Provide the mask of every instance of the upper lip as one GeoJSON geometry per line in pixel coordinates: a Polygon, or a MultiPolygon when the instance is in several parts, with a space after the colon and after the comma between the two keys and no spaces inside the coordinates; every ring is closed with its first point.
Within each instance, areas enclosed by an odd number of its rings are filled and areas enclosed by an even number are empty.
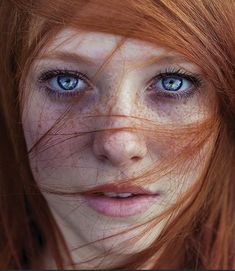
{"type": "Polygon", "coordinates": [[[104,193],[106,192],[123,193],[129,193],[143,195],[155,195],[159,193],[150,192],[152,191],[148,190],[147,189],[140,186],[135,185],[119,184],[107,184],[103,185],[97,186],[83,193],[84,194],[104,193]]]}

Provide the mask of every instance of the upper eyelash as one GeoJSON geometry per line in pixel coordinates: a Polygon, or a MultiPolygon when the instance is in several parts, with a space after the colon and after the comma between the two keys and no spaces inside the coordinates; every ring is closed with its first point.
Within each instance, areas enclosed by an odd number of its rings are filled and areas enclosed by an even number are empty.
{"type": "Polygon", "coordinates": [[[61,75],[65,75],[74,76],[80,79],[87,81],[89,81],[89,80],[86,75],[80,72],[73,70],[61,69],[57,69],[55,70],[51,70],[44,72],[39,76],[38,81],[40,82],[44,82],[54,77],[55,76],[61,75]]]}
{"type": "Polygon", "coordinates": [[[181,68],[175,69],[177,68],[167,68],[163,71],[161,71],[150,81],[154,81],[154,79],[160,79],[166,76],[180,76],[190,81],[194,84],[200,86],[202,83],[202,79],[200,75],[196,74],[186,71],[181,68]]]}

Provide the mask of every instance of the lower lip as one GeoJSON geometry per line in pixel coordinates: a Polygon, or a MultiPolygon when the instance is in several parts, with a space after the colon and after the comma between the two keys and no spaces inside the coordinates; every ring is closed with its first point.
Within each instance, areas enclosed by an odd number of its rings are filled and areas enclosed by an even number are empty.
{"type": "Polygon", "coordinates": [[[107,216],[118,217],[125,217],[135,215],[142,213],[148,209],[152,204],[154,202],[159,198],[159,195],[143,195],[135,196],[127,198],[111,198],[104,196],[88,195],[84,195],[84,198],[88,205],[90,207],[97,212],[107,216]]]}

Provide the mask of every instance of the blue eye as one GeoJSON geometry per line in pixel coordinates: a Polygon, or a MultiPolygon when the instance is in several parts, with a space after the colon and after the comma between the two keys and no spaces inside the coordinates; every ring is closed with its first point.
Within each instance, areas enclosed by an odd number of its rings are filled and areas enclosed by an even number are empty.
{"type": "Polygon", "coordinates": [[[42,85],[42,89],[44,89],[49,96],[55,98],[66,98],[77,96],[77,97],[81,97],[86,91],[94,89],[93,88],[93,86],[90,82],[86,75],[80,72],[76,71],[69,70],[63,69],[64,70],[59,69],[57,70],[51,70],[44,72],[39,76],[38,81],[42,85]]]}
{"type": "Polygon", "coordinates": [[[173,92],[184,91],[191,88],[193,83],[188,79],[183,78],[179,76],[173,76],[169,75],[159,79],[155,80],[156,81],[151,84],[151,89],[156,89],[162,91],[173,92]]]}
{"type": "Polygon", "coordinates": [[[188,98],[196,92],[196,90],[200,89],[203,85],[203,81],[202,77],[198,74],[194,74],[186,71],[182,69],[169,68],[164,71],[157,74],[151,81],[147,88],[151,93],[159,97],[161,96],[167,98],[174,98],[178,99],[183,98],[188,98]]]}
{"type": "Polygon", "coordinates": [[[48,80],[48,83],[50,87],[51,88],[55,91],[62,92],[69,92],[80,91],[88,88],[88,84],[83,79],[76,76],[70,75],[56,75],[58,76],[54,76],[52,79],[48,80]]]}
{"type": "Polygon", "coordinates": [[[78,79],[70,76],[58,76],[57,78],[57,82],[60,87],[65,90],[70,90],[74,89],[77,85],[78,83],[78,79]]]}
{"type": "Polygon", "coordinates": [[[163,78],[161,81],[162,87],[167,90],[172,91],[177,91],[182,87],[183,83],[183,79],[175,77],[171,76],[173,77],[163,78]]]}

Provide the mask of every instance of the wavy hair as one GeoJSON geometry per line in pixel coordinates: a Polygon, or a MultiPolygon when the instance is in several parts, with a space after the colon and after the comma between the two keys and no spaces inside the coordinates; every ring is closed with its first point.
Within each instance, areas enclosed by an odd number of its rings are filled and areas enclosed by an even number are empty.
{"type": "MultiPolygon", "coordinates": [[[[235,269],[235,246],[234,242],[235,230],[235,174],[234,170],[235,146],[235,22],[235,2],[231,0],[181,0],[177,1],[169,0],[55,0],[2,0],[0,5],[0,128],[0,269],[34,268],[34,263],[47,246],[50,250],[58,268],[63,269],[67,260],[75,267],[66,243],[32,174],[29,162],[29,158],[39,146],[46,147],[48,134],[43,135],[29,151],[26,146],[22,125],[22,112],[27,95],[24,89],[25,79],[34,60],[59,31],[67,26],[89,31],[95,31],[120,35],[126,38],[130,37],[146,41],[169,48],[181,54],[200,67],[210,84],[215,97],[212,117],[203,122],[193,126],[179,127],[162,127],[147,123],[146,128],[154,139],[158,133],[158,140],[167,130],[170,137],[181,137],[189,139],[184,150],[160,167],[153,167],[138,178],[124,181],[149,182],[151,174],[158,176],[170,169],[167,165],[185,160],[201,150],[211,135],[215,134],[212,152],[203,172],[193,187],[169,209],[164,214],[165,216],[176,212],[177,216],[165,226],[160,235],[149,247],[131,256],[128,262],[118,268],[139,268],[150,261],[153,268],[168,269],[188,268],[193,269],[235,269]]],[[[147,231],[154,227],[163,216],[148,221],[147,231]]],[[[60,194],[67,192],[44,189],[48,192],[60,194]]],[[[52,128],[59,124],[65,116],[61,117],[52,128]]]]}

